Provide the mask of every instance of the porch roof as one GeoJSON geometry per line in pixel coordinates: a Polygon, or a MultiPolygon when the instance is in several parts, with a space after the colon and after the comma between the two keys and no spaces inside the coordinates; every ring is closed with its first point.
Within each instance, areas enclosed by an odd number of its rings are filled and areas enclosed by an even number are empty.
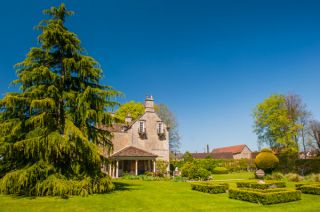
{"type": "Polygon", "coordinates": [[[112,155],[111,154],[111,158],[135,158],[139,157],[154,158],[158,157],[158,156],[154,154],[138,148],[137,147],[129,146],[117,152],[112,155]]]}

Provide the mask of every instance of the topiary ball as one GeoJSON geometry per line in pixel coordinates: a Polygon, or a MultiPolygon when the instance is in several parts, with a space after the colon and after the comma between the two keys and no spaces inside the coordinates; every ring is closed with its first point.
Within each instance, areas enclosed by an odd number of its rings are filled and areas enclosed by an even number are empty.
{"type": "Polygon", "coordinates": [[[263,149],[257,156],[255,160],[255,165],[256,163],[257,168],[261,169],[265,171],[265,173],[270,173],[278,166],[279,162],[279,160],[270,149],[263,149]]]}

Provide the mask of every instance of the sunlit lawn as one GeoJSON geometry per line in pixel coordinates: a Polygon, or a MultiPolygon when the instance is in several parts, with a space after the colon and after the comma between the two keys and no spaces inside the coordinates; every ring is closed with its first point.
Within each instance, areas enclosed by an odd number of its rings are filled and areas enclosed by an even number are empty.
{"type": "MultiPolygon", "coordinates": [[[[266,206],[229,199],[227,194],[218,194],[216,195],[197,192],[190,189],[190,184],[185,182],[157,181],[143,181],[121,180],[115,180],[118,190],[110,194],[98,195],[93,195],[85,198],[77,197],[72,197],[68,199],[54,198],[49,197],[32,199],[27,197],[22,197],[0,196],[0,211],[220,211],[304,211],[320,211],[320,196],[310,195],[303,195],[301,201],[268,206],[266,206]]],[[[237,173],[233,174],[215,176],[214,179],[218,180],[239,179],[248,179],[253,175],[249,173],[237,173]]],[[[294,183],[288,183],[289,187],[293,187],[294,183]]],[[[231,186],[235,186],[234,181],[232,181],[231,186]]]]}

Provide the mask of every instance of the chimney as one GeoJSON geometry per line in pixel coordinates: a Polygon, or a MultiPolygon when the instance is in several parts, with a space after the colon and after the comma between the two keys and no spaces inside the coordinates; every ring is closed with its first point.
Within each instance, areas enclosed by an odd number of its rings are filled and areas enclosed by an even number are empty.
{"type": "Polygon", "coordinates": [[[131,123],[132,122],[132,118],[130,113],[128,114],[127,115],[125,119],[126,124],[127,123],[131,123]]]}
{"type": "Polygon", "coordinates": [[[154,107],[154,100],[152,96],[147,96],[145,102],[145,112],[155,112],[154,107]]]}
{"type": "Polygon", "coordinates": [[[208,154],[210,150],[209,149],[209,145],[207,143],[207,152],[208,154]]]}

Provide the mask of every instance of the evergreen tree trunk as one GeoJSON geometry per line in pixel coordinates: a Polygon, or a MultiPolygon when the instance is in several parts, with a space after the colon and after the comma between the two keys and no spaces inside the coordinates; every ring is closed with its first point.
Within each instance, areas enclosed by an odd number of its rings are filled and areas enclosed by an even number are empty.
{"type": "Polygon", "coordinates": [[[80,41],[74,33],[69,31],[64,25],[66,17],[74,14],[62,4],[58,8],[53,7],[43,12],[51,17],[51,19],[42,21],[37,28],[42,32],[38,38],[40,46],[31,48],[25,60],[16,65],[18,79],[12,83],[21,86],[21,93],[8,93],[0,102],[0,192],[6,194],[17,194],[43,196],[48,195],[56,196],[75,195],[86,195],[94,193],[104,193],[112,190],[113,186],[109,177],[101,172],[101,164],[107,161],[101,156],[101,147],[109,149],[113,147],[110,141],[111,134],[107,131],[100,130],[97,126],[103,125],[108,126],[112,124],[112,117],[106,110],[117,105],[114,99],[120,94],[108,86],[101,85],[99,81],[102,76],[102,71],[98,63],[91,57],[83,54],[83,50],[80,45],[80,41]]]}

